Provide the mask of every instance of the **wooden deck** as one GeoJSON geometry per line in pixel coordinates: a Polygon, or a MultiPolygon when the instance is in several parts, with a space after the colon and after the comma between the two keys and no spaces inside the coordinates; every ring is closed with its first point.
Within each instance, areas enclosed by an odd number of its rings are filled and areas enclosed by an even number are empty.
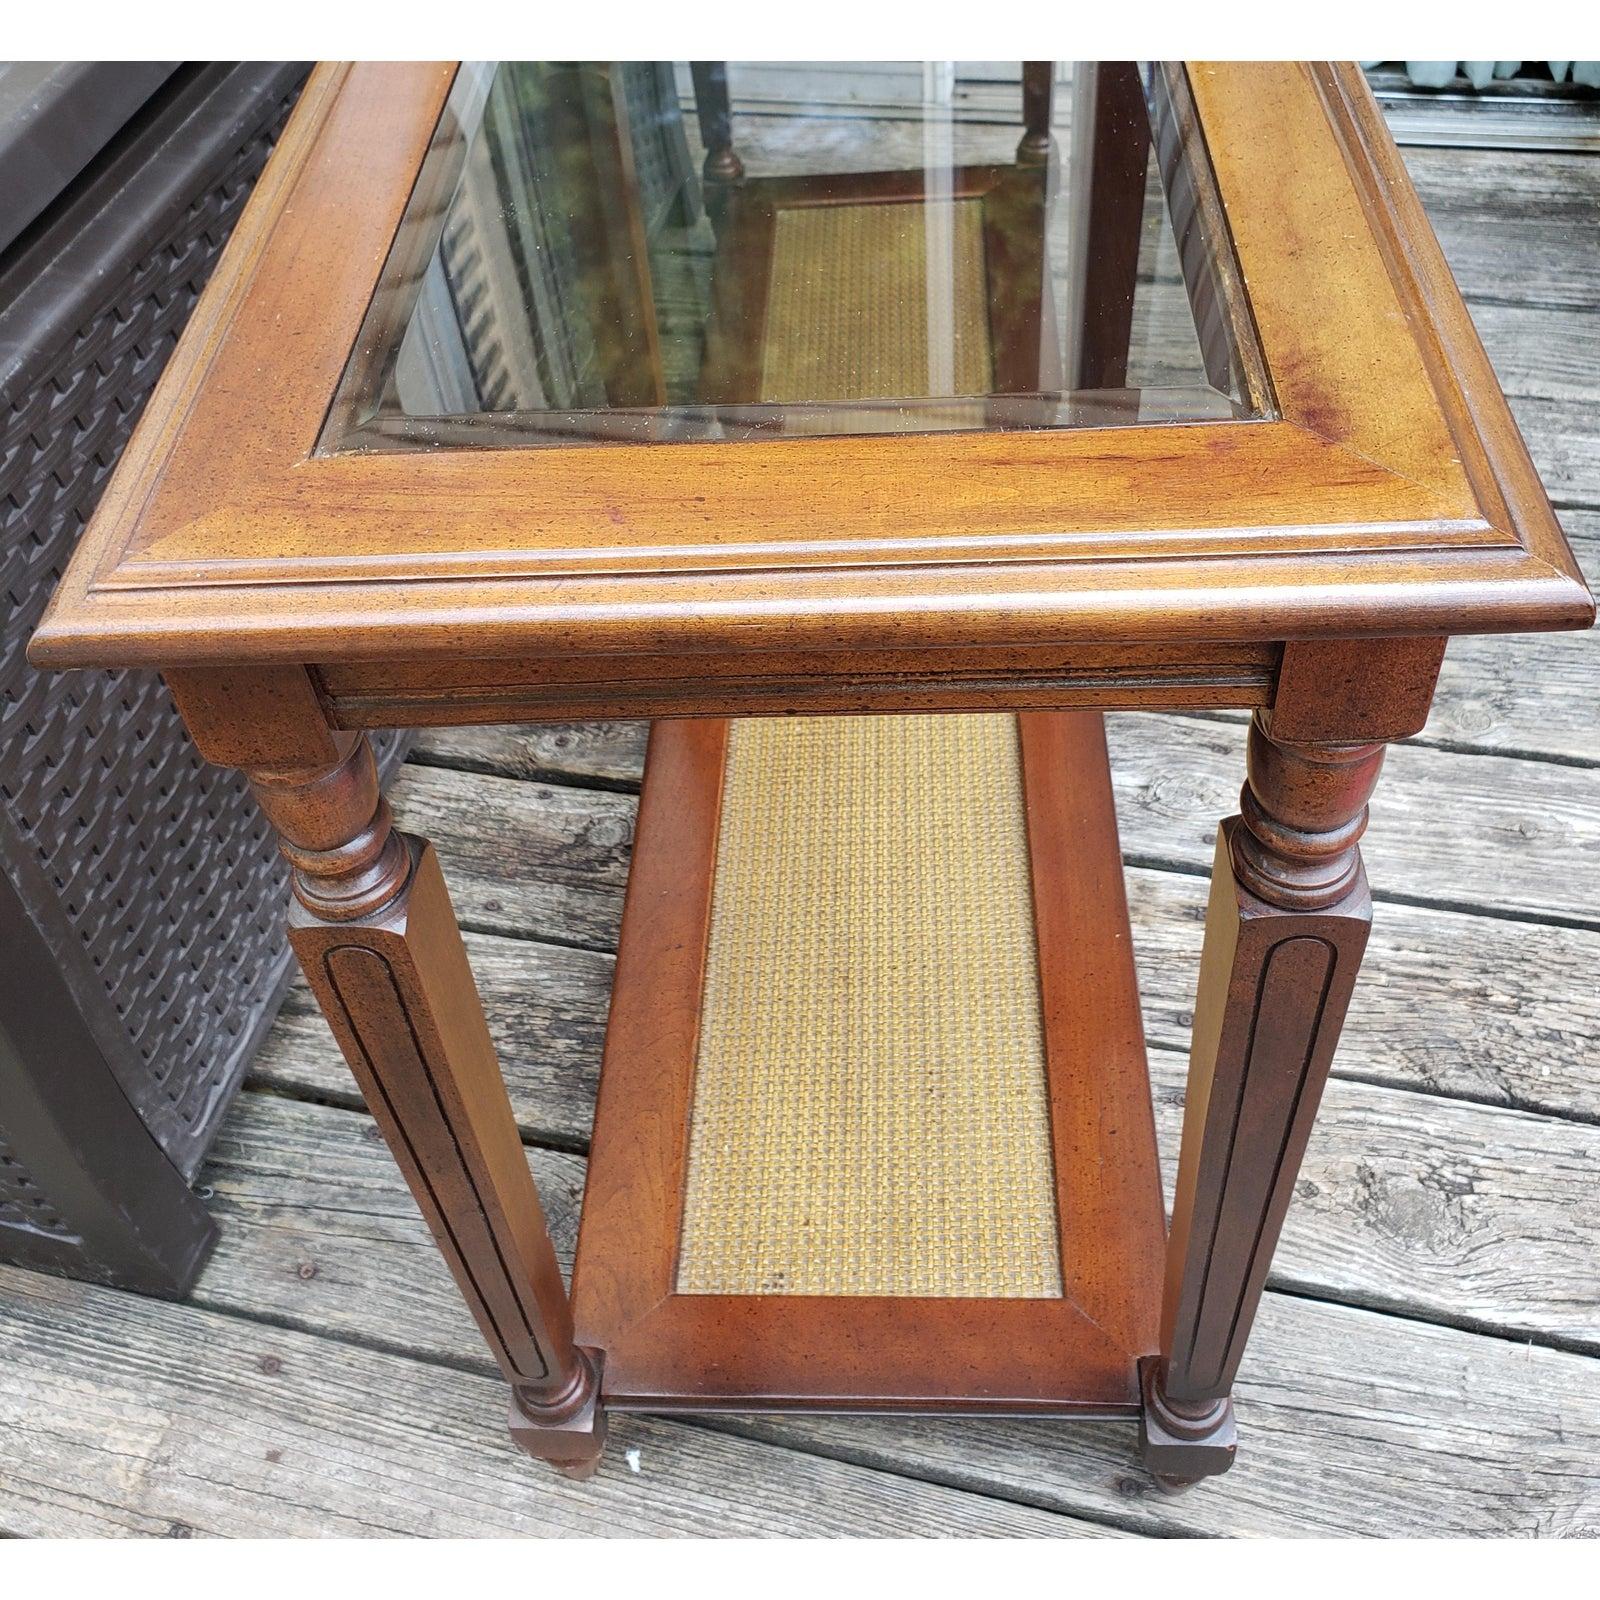
{"type": "MultiPolygon", "coordinates": [[[[1378,906],[1374,942],[1237,1395],[1242,1452],[1235,1471],[1178,1499],[1158,1494],[1137,1466],[1129,1427],[873,1419],[619,1420],[599,1478],[572,1485],[515,1453],[503,1430],[504,1393],[325,1030],[298,989],[260,1057],[206,1174],[224,1237],[191,1302],[180,1306],[0,1268],[0,1532],[23,1535],[157,1534],[1600,1535],[1600,635],[1458,642],[1425,734],[1393,750],[1375,800],[1366,856],[1378,906]]],[[[455,894],[534,1167],[564,1252],[571,1253],[644,729],[592,726],[428,734],[396,787],[402,823],[436,840],[455,894]]],[[[1600,151],[1576,153],[1413,147],[1405,153],[1558,509],[1593,581],[1600,582],[1600,151]]],[[[1240,718],[1172,715],[1109,719],[1163,1150],[1175,1154],[1212,828],[1233,805],[1243,768],[1240,718]]]]}

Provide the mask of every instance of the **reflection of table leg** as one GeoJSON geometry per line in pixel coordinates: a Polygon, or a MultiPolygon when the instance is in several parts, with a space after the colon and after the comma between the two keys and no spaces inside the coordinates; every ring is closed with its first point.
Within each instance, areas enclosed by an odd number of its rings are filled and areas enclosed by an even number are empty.
{"type": "Polygon", "coordinates": [[[1078,69],[1072,111],[1072,155],[1066,183],[1072,219],[1069,235],[1068,386],[1075,390],[1121,389],[1126,383],[1150,140],[1143,88],[1136,62],[1083,63],[1078,69]]]}
{"type": "Polygon", "coordinates": [[[635,165],[624,85],[618,63],[552,64],[545,73],[544,112],[558,159],[570,246],[578,268],[573,288],[592,338],[606,404],[619,407],[655,407],[667,403],[647,225],[635,165]]]}
{"type": "Polygon", "coordinates": [[[512,1387],[511,1428],[517,1442],[571,1476],[588,1476],[598,1462],[605,1431],[595,1361],[574,1343],[569,1303],[439,867],[431,846],[394,832],[365,736],[345,734],[336,764],[306,771],[253,771],[252,784],[295,870],[291,941],[352,1071],[486,1340],[512,1387]]]}
{"type": "Polygon", "coordinates": [[[1220,830],[1197,1002],[1181,1156],[1169,1243],[1160,1358],[1144,1364],[1144,1448],[1147,1465],[1170,1486],[1226,1470],[1234,1455],[1231,1387],[1250,1330],[1365,946],[1371,911],[1358,845],[1384,745],[1294,745],[1272,738],[1270,714],[1258,712],[1250,733],[1248,773],[1239,815],[1220,830]]]}
{"type": "Polygon", "coordinates": [[[731,115],[726,62],[691,62],[691,72],[695,93],[697,119],[705,155],[703,166],[706,207],[714,226],[720,229],[726,213],[726,190],[744,178],[744,167],[732,144],[731,115]]]}
{"type": "Polygon", "coordinates": [[[1020,164],[1041,164],[1047,161],[1051,150],[1052,89],[1055,65],[1053,61],[1031,61],[1022,63],[1022,80],[1024,133],[1017,147],[1016,158],[1020,164]]]}

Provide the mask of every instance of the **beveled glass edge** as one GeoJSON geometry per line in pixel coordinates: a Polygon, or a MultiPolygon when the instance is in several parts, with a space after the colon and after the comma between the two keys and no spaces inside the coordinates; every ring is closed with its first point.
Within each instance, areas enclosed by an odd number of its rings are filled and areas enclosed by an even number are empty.
{"type": "MultiPolygon", "coordinates": [[[[382,399],[460,180],[471,142],[462,129],[486,97],[500,61],[459,63],[393,240],[313,449],[315,457],[365,453],[423,453],[441,448],[544,449],[555,441],[529,442],[584,423],[588,436],[560,442],[574,448],[682,442],[668,435],[704,412],[749,429],[708,443],[779,437],[793,440],[859,437],[899,438],[994,430],[989,426],[783,432],[775,425],[780,416],[850,410],[1018,406],[1051,402],[1050,396],[1003,396],[702,407],[610,408],[563,412],[463,413],[435,418],[383,411],[382,399]],[[607,419],[617,419],[617,437],[597,438],[607,419]],[[440,197],[431,207],[417,208],[418,195],[440,197]],[[473,437],[443,440],[441,432],[473,437]]],[[[1067,432],[1141,425],[1168,427],[1234,425],[1282,420],[1191,87],[1186,62],[1150,62],[1145,89],[1170,115],[1152,121],[1152,145],[1203,360],[1207,343],[1196,294],[1209,264],[1219,289],[1222,334],[1240,399],[1234,402],[1226,386],[1115,391],[1138,404],[1143,396],[1203,396],[1220,414],[1014,427],[1012,431],[1067,432]],[[1186,265],[1166,159],[1193,181],[1202,255],[1197,272],[1186,265]]],[[[1060,401],[1093,403],[1093,391],[1059,397],[1060,401]]]]}
{"type": "Polygon", "coordinates": [[[1200,233],[1201,262],[1208,265],[1221,299],[1221,323],[1246,420],[1280,420],[1281,414],[1211,156],[1203,124],[1194,101],[1186,62],[1153,63],[1149,96],[1164,115],[1152,117],[1152,142],[1197,334],[1205,353],[1204,312],[1195,297],[1206,276],[1189,271],[1174,203],[1174,181],[1169,176],[1169,162],[1175,176],[1178,163],[1194,184],[1194,221],[1200,233]]]}
{"type": "Polygon", "coordinates": [[[423,288],[427,266],[439,244],[464,169],[471,138],[463,131],[487,97],[498,62],[459,62],[393,237],[376,277],[370,299],[321,426],[313,455],[353,454],[362,430],[382,413],[381,399],[399,355],[400,345],[423,288]]]}

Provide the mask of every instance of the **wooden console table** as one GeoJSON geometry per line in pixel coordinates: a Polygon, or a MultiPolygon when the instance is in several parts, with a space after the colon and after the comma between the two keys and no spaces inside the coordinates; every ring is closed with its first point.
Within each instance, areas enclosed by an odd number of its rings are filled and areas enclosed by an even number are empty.
{"type": "Polygon", "coordinates": [[[1023,63],[1010,79],[957,85],[946,68],[519,63],[324,67],[316,73],[32,646],[39,664],[160,666],[203,753],[247,772],[295,870],[292,941],[346,1057],[509,1384],[515,1436],[568,1473],[594,1470],[609,1411],[815,1408],[1139,1419],[1147,1465],[1171,1486],[1226,1469],[1235,1448],[1230,1394],[1361,959],[1371,910],[1358,847],[1385,744],[1421,729],[1450,634],[1586,626],[1594,610],[1381,118],[1353,67],[1023,63]],[[435,854],[390,825],[364,731],[396,724],[653,717],[573,1289],[562,1284],[435,854]],[[1253,710],[1241,809],[1219,829],[1175,1204],[1164,1217],[1100,711],[1175,707],[1253,710]]]}

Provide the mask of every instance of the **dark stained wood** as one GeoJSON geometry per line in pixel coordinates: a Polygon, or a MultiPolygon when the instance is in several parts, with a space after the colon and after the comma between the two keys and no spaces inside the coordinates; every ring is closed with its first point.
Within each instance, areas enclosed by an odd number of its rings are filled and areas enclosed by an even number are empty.
{"type": "Polygon", "coordinates": [[[1273,726],[1278,739],[1294,742],[1345,740],[1387,741],[1418,733],[1427,721],[1446,645],[1442,637],[1414,639],[1331,641],[1295,641],[1285,646],[1273,700],[1273,726]]]}
{"type": "Polygon", "coordinates": [[[335,764],[344,752],[329,726],[325,702],[315,678],[303,668],[226,665],[197,672],[170,670],[163,676],[193,740],[206,759],[220,765],[300,770],[335,764]]]}
{"type": "Polygon", "coordinates": [[[365,1098],[487,1342],[511,1386],[511,1428],[523,1446],[576,1476],[592,1472],[605,1438],[594,1363],[573,1341],[569,1304],[436,857],[427,846],[394,832],[365,736],[343,736],[345,755],[334,767],[288,772],[257,769],[251,781],[294,869],[295,906],[290,919],[290,941],[365,1098]]]}
{"type": "Polygon", "coordinates": [[[1024,132],[1017,148],[1018,162],[1042,164],[1048,160],[1051,150],[1051,131],[1053,80],[1056,64],[1052,61],[1024,61],[1022,65],[1022,87],[1024,132]]]}
{"type": "Polygon", "coordinates": [[[1053,1144],[1065,1290],[1128,1352],[1152,1351],[1159,1331],[1153,1321],[1166,1242],[1163,1200],[1147,1166],[1155,1141],[1142,1022],[1103,721],[1098,715],[1030,715],[1018,718],[1053,1144]]]}
{"type": "Polygon", "coordinates": [[[1083,63],[1078,66],[1074,91],[1071,169],[1066,180],[1073,211],[1067,321],[1072,343],[1067,372],[1069,387],[1081,390],[1119,388],[1126,382],[1138,258],[1143,226],[1150,131],[1144,89],[1136,62],[1083,63]]]}
{"type": "Polygon", "coordinates": [[[696,100],[696,111],[702,144],[705,150],[704,175],[710,185],[736,182],[743,176],[744,168],[733,147],[726,62],[691,62],[691,71],[696,100]]]}
{"type": "Polygon", "coordinates": [[[840,649],[1079,638],[1204,638],[1223,615],[1232,641],[1583,626],[1593,609],[1467,325],[1464,311],[1357,76],[1276,64],[1192,68],[1189,80],[1282,416],[1279,422],[854,439],[796,438],[718,444],[316,456],[314,446],[452,78],[448,67],[406,64],[323,70],[303,100],[33,646],[40,662],[325,661],[390,656],[452,657],[469,625],[482,651],[548,659],[646,648],[741,649],[757,631],[776,647],[840,649]],[[1295,271],[1305,256],[1340,263],[1337,272],[1295,271]]]}
{"type": "Polygon", "coordinates": [[[732,406],[760,400],[762,369],[762,337],[765,327],[776,213],[773,207],[743,185],[717,199],[718,246],[712,267],[710,312],[705,327],[705,346],[696,394],[703,404],[732,406]]]}
{"type": "Polygon", "coordinates": [[[615,1409],[784,1409],[803,1406],[1116,1416],[1137,1410],[1136,1359],[1154,1349],[1163,1227],[1144,1056],[1100,718],[1091,716],[1021,718],[1025,802],[1034,882],[1065,1297],[1048,1300],[679,1295],[674,1290],[704,957],[713,881],[727,724],[712,721],[658,724],[652,738],[617,968],[574,1280],[574,1304],[579,1340],[605,1352],[604,1400],[615,1409]]]}
{"type": "Polygon", "coordinates": [[[749,658],[634,654],[605,661],[530,663],[495,659],[419,664],[329,664],[316,676],[335,724],[348,727],[508,721],[536,717],[607,717],[810,712],[849,713],[939,710],[1262,706],[1271,703],[1280,650],[1274,645],[1097,646],[946,650],[935,672],[915,652],[854,653],[831,672],[826,654],[769,651],[749,658]]]}
{"type": "MultiPolygon", "coordinates": [[[[1239,387],[1273,397],[1264,422],[861,438],[765,438],[699,445],[318,455],[315,447],[387,257],[417,245],[400,224],[454,74],[447,64],[319,69],[159,389],[33,647],[42,663],[161,666],[208,754],[246,766],[296,868],[295,947],[516,1396],[513,1428],[527,1447],[579,1472],[593,1466],[604,1431],[601,1390],[625,1404],[938,1406],[1142,1415],[1151,1467],[1171,1480],[1217,1471],[1231,1458],[1230,1397],[1369,918],[1357,844],[1382,741],[1421,724],[1446,635],[1587,624],[1594,608],[1380,118],[1353,68],[1197,65],[1166,82],[1199,233],[1236,248],[1217,319],[1253,322],[1265,365],[1239,387]],[[1092,1121],[1078,1084],[1052,1078],[1056,1146],[1087,1152],[1060,1201],[1094,1217],[1067,1268],[1078,1302],[922,1303],[678,1297],[666,1291],[710,870],[683,896],[693,858],[714,846],[715,773],[665,786],[667,848],[642,850],[621,974],[604,1124],[645,1131],[598,1145],[599,1232],[580,1264],[580,1323],[598,1305],[606,1368],[575,1331],[436,861],[389,826],[362,739],[336,725],[532,714],[886,709],[898,705],[1234,705],[1257,710],[1242,817],[1225,824],[1206,954],[1158,1363],[1143,1280],[1159,1210],[1138,1199],[1142,1156],[1118,1168],[1103,1140],[1147,1143],[1148,1113],[1092,1121]],[[1215,169],[1215,194],[1196,177],[1199,143],[1215,169]]],[[[1038,901],[1041,932],[1064,900],[1093,937],[1045,1000],[1075,1051],[1094,972],[1110,1071],[1127,1062],[1138,1028],[1108,801],[1078,830],[1097,848],[1038,901]]],[[[709,724],[695,720],[660,732],[663,750],[694,750],[709,724]]],[[[1030,826],[1081,798],[1068,784],[1049,799],[1030,791],[1030,826]]],[[[1594,910],[1568,883],[1562,905],[1580,921],[1594,910]]],[[[1031,735],[1030,786],[1052,757],[1031,735]]]]}
{"type": "Polygon", "coordinates": [[[1156,1473],[1181,1481],[1227,1470],[1234,1452],[1231,1393],[1366,945],[1372,910],[1357,846],[1383,752],[1382,745],[1293,746],[1272,737],[1269,716],[1258,713],[1251,732],[1249,778],[1241,798],[1242,816],[1223,823],[1219,836],[1194,1025],[1189,1090],[1167,1261],[1160,1360],[1145,1367],[1145,1460],[1156,1473]]]}
{"type": "Polygon", "coordinates": [[[619,406],[664,405],[666,396],[646,229],[622,82],[612,63],[548,63],[541,76],[543,108],[553,130],[549,146],[560,158],[555,174],[566,203],[564,220],[576,263],[576,292],[595,346],[607,402],[619,406]]]}
{"type": "Polygon", "coordinates": [[[1021,427],[1048,420],[1044,408],[1028,397],[1064,386],[1053,300],[1049,288],[1046,227],[1048,192],[1047,169],[1021,163],[999,170],[983,195],[982,223],[988,323],[992,364],[992,388],[998,400],[985,408],[987,425],[1021,427]]]}

